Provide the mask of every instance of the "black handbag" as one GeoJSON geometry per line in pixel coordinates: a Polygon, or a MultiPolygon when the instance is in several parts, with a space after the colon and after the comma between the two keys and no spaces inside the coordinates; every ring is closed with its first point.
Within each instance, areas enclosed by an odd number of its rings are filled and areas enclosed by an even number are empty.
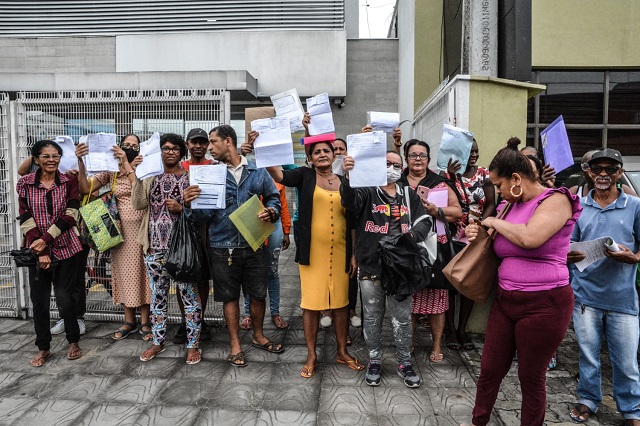
{"type": "Polygon", "coordinates": [[[438,248],[437,252],[437,256],[434,262],[432,270],[433,276],[429,283],[428,287],[434,289],[456,290],[454,288],[444,275],[442,271],[453,258],[458,253],[467,245],[458,241],[454,241],[444,213],[442,209],[438,208],[439,219],[445,223],[445,230],[448,242],[446,243],[437,243],[438,248]]]}
{"type": "Polygon", "coordinates": [[[34,267],[38,266],[38,257],[31,249],[27,248],[23,248],[19,249],[15,249],[8,252],[12,257],[17,267],[34,267]]]}

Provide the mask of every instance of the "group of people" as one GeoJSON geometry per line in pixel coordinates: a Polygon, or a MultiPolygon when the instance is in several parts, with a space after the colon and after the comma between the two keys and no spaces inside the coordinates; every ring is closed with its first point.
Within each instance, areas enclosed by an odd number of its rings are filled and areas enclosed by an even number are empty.
{"type": "MultiPolygon", "coordinates": [[[[608,148],[591,153],[583,165],[585,182],[577,188],[555,188],[555,171],[544,164],[537,152],[518,151],[519,140],[513,138],[497,153],[486,170],[478,165],[479,149],[475,139],[464,171],[455,160],[440,174],[429,169],[430,146],[416,138],[402,143],[399,128],[394,133],[394,149],[386,153],[386,186],[352,188],[348,178],[356,163],[345,148],[338,160],[345,174],[334,174],[337,145],[334,137],[305,138],[306,167],[269,167],[261,170],[243,154],[251,152],[258,133],[252,131],[240,148],[233,127],[221,124],[208,132],[194,128],[184,141],[180,135],[163,134],[160,141],[164,174],[139,181],[134,168],[143,161],[136,135],[127,135],[113,151],[121,170],[87,178],[82,159],[87,153],[86,144],[77,145],[78,172],[65,174],[57,171],[62,149],[53,141],[38,141],[31,151],[37,169],[18,181],[21,226],[28,246],[38,255],[39,265],[29,271],[38,353],[30,364],[41,367],[51,356],[48,306],[52,281],[69,344],[68,359],[81,357],[79,342],[84,286],[83,244],[76,229],[80,197],[114,181],[125,242],[112,250],[114,302],[125,306],[125,321],[112,337],[120,341],[136,330],[136,309],[141,315],[140,333],[153,344],[140,355],[140,361],[149,361],[165,349],[167,304],[171,278],[164,267],[172,227],[180,214],[199,224],[206,242],[214,300],[222,303],[230,341],[228,363],[236,368],[248,366],[239,337],[239,328],[253,328],[252,346],[278,355],[286,349],[263,334],[267,294],[273,323],[280,328],[289,326],[279,314],[278,250],[288,248],[290,221],[283,187],[296,187],[299,209],[292,220],[300,275],[302,317],[308,356],[299,375],[313,378],[318,364],[316,345],[321,313],[330,310],[337,343],[336,362],[357,371],[365,370],[364,379],[369,386],[380,386],[382,370],[382,320],[388,308],[396,347],[397,373],[409,388],[419,387],[422,381],[412,364],[415,325],[426,316],[433,339],[430,362],[443,361],[443,345],[455,350],[475,348],[465,331],[474,302],[450,289],[426,288],[404,299],[387,294],[377,246],[383,237],[404,234],[418,243],[433,234],[438,220],[451,231],[436,235],[442,245],[450,238],[473,245],[481,225],[495,230],[494,251],[502,261],[499,271],[497,293],[489,314],[472,424],[487,425],[502,382],[517,352],[522,393],[522,425],[543,425],[546,406],[545,374],[573,319],[580,350],[579,402],[568,413],[576,422],[584,422],[601,403],[599,354],[603,335],[608,343],[614,377],[614,397],[627,424],[640,425],[640,389],[638,373],[638,299],[635,289],[636,265],[640,259],[640,198],[627,194],[616,184],[623,174],[621,153],[608,148]],[[213,162],[227,166],[225,209],[190,209],[202,189],[189,185],[188,167],[213,162]],[[276,224],[276,231],[265,245],[254,252],[229,216],[252,196],[259,195],[264,207],[257,218],[276,224]],[[354,281],[361,292],[363,333],[369,356],[366,366],[348,353],[349,325],[354,316],[354,281]],[[605,250],[606,257],[581,270],[571,265],[584,259],[584,253],[569,250],[570,242],[590,241],[607,235],[618,243],[619,251],[605,250]],[[446,191],[447,205],[441,208],[420,195],[424,188],[446,191]],[[244,296],[245,317],[240,321],[240,295],[244,296]],[[190,160],[180,162],[190,152],[190,160]]],[[[178,343],[187,343],[187,365],[201,361],[200,343],[206,330],[202,317],[209,294],[209,281],[198,283],[175,282],[184,319],[178,343]]],[[[311,119],[307,113],[302,123],[307,127],[311,119]]]]}

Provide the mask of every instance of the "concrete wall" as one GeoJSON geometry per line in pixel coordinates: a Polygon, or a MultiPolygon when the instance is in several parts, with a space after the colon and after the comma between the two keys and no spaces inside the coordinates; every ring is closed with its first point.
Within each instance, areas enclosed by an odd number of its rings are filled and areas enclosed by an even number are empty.
{"type": "Polygon", "coordinates": [[[446,76],[441,70],[443,50],[441,46],[442,11],[443,7],[442,1],[424,0],[415,0],[415,31],[414,92],[413,107],[414,111],[425,102],[446,76]]]}
{"type": "Polygon", "coordinates": [[[398,39],[356,39],[347,41],[346,89],[345,106],[340,108],[333,104],[333,115],[337,135],[343,137],[349,134],[358,133],[366,123],[366,111],[398,112],[398,39]]]}
{"type": "MultiPolygon", "coordinates": [[[[398,0],[397,7],[398,49],[398,59],[400,71],[398,77],[398,107],[401,119],[413,119],[415,109],[414,104],[414,70],[415,48],[415,7],[414,0],[398,0]]],[[[406,123],[401,126],[406,141],[411,135],[411,123],[406,123]]]]}
{"type": "Polygon", "coordinates": [[[262,96],[270,96],[295,87],[301,96],[310,96],[325,92],[332,96],[344,96],[346,92],[346,31],[236,31],[228,32],[183,33],[116,36],[116,72],[172,71],[193,71],[246,70],[258,80],[258,93],[262,96]]]}
{"type": "Polygon", "coordinates": [[[619,67],[640,67],[640,50],[636,47],[640,36],[640,26],[638,22],[640,15],[640,0],[613,1],[587,0],[537,0],[532,2],[532,64],[533,68],[552,67],[564,68],[575,67],[602,67],[606,68],[619,67]]]}
{"type": "Polygon", "coordinates": [[[59,38],[0,38],[0,73],[15,73],[92,72],[116,72],[116,42],[115,37],[61,37],[59,38]]]}

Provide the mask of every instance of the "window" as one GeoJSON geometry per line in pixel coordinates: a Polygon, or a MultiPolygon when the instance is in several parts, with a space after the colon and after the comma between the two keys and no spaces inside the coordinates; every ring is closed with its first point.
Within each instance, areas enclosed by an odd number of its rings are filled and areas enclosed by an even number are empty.
{"type": "Polygon", "coordinates": [[[624,155],[640,155],[640,71],[534,71],[532,81],[548,86],[545,91],[528,102],[527,144],[538,147],[540,143],[540,132],[559,116],[563,115],[574,157],[579,159],[586,151],[604,146],[617,149],[624,155]]]}

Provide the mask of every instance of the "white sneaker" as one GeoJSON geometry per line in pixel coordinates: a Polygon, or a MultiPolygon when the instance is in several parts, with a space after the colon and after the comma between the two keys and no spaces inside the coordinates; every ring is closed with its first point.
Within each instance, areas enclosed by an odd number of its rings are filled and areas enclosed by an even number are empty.
{"type": "Polygon", "coordinates": [[[51,334],[55,335],[63,333],[65,330],[64,320],[63,319],[59,319],[56,323],[50,330],[51,334]]]}
{"type": "Polygon", "coordinates": [[[86,333],[86,326],[84,320],[85,319],[79,319],[77,320],[79,327],[80,333],[78,334],[83,335],[86,333]]]}
{"type": "Polygon", "coordinates": [[[332,323],[332,317],[330,316],[322,316],[322,317],[320,320],[320,325],[324,328],[326,328],[331,327],[332,323]]]}
{"type": "Polygon", "coordinates": [[[361,327],[362,323],[361,318],[356,315],[355,315],[351,317],[350,321],[352,326],[357,328],[361,327]]]}

